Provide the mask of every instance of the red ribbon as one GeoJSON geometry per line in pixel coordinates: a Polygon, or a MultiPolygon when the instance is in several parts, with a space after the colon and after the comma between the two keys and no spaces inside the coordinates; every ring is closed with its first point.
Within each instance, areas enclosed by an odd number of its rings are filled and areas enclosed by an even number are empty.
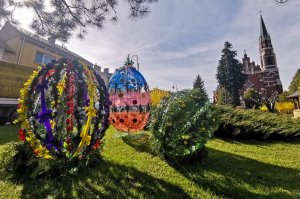
{"type": "Polygon", "coordinates": [[[68,132],[72,132],[73,131],[74,121],[74,102],[75,84],[74,86],[75,79],[75,75],[72,73],[71,75],[71,69],[73,68],[73,64],[71,63],[68,64],[67,73],[67,78],[68,76],[66,91],[67,89],[67,104],[68,108],[67,113],[68,116],[66,121],[67,127],[66,127],[68,132]]]}

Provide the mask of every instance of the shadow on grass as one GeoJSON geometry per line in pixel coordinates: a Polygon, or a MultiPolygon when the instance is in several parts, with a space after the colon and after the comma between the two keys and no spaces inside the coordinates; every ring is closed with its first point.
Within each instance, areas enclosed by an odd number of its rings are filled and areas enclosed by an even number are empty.
{"type": "Polygon", "coordinates": [[[154,156],[156,156],[156,155],[151,146],[151,142],[150,135],[148,134],[142,133],[144,134],[140,134],[124,136],[122,138],[123,142],[135,149],[136,151],[148,153],[154,156]]]}
{"type": "Polygon", "coordinates": [[[218,195],[222,195],[226,197],[249,199],[256,198],[300,198],[300,191],[299,187],[300,181],[300,171],[295,169],[286,168],[263,163],[245,157],[232,154],[209,148],[209,153],[208,158],[202,163],[191,165],[186,165],[183,167],[177,166],[176,169],[188,178],[192,180],[201,186],[209,189],[213,191],[218,195]]]}
{"type": "Polygon", "coordinates": [[[145,173],[139,171],[135,169],[101,160],[97,167],[83,170],[77,175],[69,176],[59,179],[46,179],[34,180],[23,182],[24,188],[22,192],[22,198],[44,198],[48,197],[59,198],[190,198],[187,194],[179,188],[164,181],[155,178],[145,173]]]}
{"type": "Polygon", "coordinates": [[[258,146],[266,146],[280,143],[281,144],[295,145],[299,145],[300,143],[300,137],[289,138],[278,140],[273,139],[265,140],[252,139],[242,138],[233,138],[228,137],[224,138],[218,138],[216,139],[221,139],[229,143],[241,143],[245,145],[258,146]]]}

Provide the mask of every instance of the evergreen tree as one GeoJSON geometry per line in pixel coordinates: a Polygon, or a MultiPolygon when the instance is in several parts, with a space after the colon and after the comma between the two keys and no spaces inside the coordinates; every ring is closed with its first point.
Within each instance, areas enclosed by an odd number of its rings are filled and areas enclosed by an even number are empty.
{"type": "Polygon", "coordinates": [[[232,44],[227,41],[226,41],[224,45],[224,49],[222,51],[222,55],[217,68],[217,72],[216,77],[221,88],[225,90],[229,95],[230,96],[227,100],[227,104],[232,104],[230,105],[236,106],[240,105],[240,90],[242,87],[247,78],[247,76],[246,75],[242,73],[242,64],[236,59],[235,58],[237,54],[237,52],[233,50],[232,49],[232,44]]]}
{"type": "Polygon", "coordinates": [[[198,74],[196,78],[193,83],[193,87],[194,89],[197,88],[205,90],[204,87],[204,82],[201,78],[199,74],[198,74]]]}
{"type": "Polygon", "coordinates": [[[204,82],[201,78],[199,74],[198,74],[196,78],[193,83],[193,88],[195,89],[199,89],[202,95],[205,95],[207,98],[208,96],[204,86],[204,82]]]}
{"type": "Polygon", "coordinates": [[[300,84],[300,69],[298,69],[294,76],[292,81],[289,86],[289,93],[291,94],[299,90],[300,84]]]}
{"type": "MultiPolygon", "coordinates": [[[[30,26],[36,31],[36,34],[50,38],[54,41],[56,39],[65,42],[77,31],[77,36],[82,38],[88,27],[92,27],[103,28],[104,22],[109,20],[114,21],[118,20],[117,13],[117,8],[119,1],[117,0],[93,0],[91,1],[75,0],[70,1],[66,0],[48,0],[48,2],[40,0],[25,0],[21,1],[17,0],[0,0],[0,28],[4,21],[9,21],[15,24],[18,22],[14,18],[14,12],[18,12],[18,8],[26,7],[30,11],[32,11],[35,15],[30,26]],[[45,5],[50,4],[50,9],[45,5]]],[[[150,11],[148,5],[159,0],[128,0],[123,3],[125,3],[129,9],[129,18],[140,18],[147,15],[150,11]]]]}

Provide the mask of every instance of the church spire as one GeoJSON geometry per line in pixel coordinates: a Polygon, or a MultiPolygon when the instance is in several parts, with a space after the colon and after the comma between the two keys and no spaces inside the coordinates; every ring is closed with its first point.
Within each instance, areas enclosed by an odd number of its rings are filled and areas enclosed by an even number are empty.
{"type": "Polygon", "coordinates": [[[260,17],[260,35],[262,38],[266,38],[268,35],[268,33],[265,25],[261,14],[260,17]]]}

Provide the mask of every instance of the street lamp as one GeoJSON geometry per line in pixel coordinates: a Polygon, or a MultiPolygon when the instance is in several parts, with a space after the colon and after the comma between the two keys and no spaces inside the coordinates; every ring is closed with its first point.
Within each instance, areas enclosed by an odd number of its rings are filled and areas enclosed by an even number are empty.
{"type": "Polygon", "coordinates": [[[174,83],[172,87],[172,89],[175,89],[176,87],[176,93],[178,91],[177,84],[178,83],[174,83]]]}
{"type": "Polygon", "coordinates": [[[133,57],[136,57],[137,59],[137,69],[139,72],[139,64],[138,59],[138,55],[132,55],[131,59],[132,61],[133,57]]]}

